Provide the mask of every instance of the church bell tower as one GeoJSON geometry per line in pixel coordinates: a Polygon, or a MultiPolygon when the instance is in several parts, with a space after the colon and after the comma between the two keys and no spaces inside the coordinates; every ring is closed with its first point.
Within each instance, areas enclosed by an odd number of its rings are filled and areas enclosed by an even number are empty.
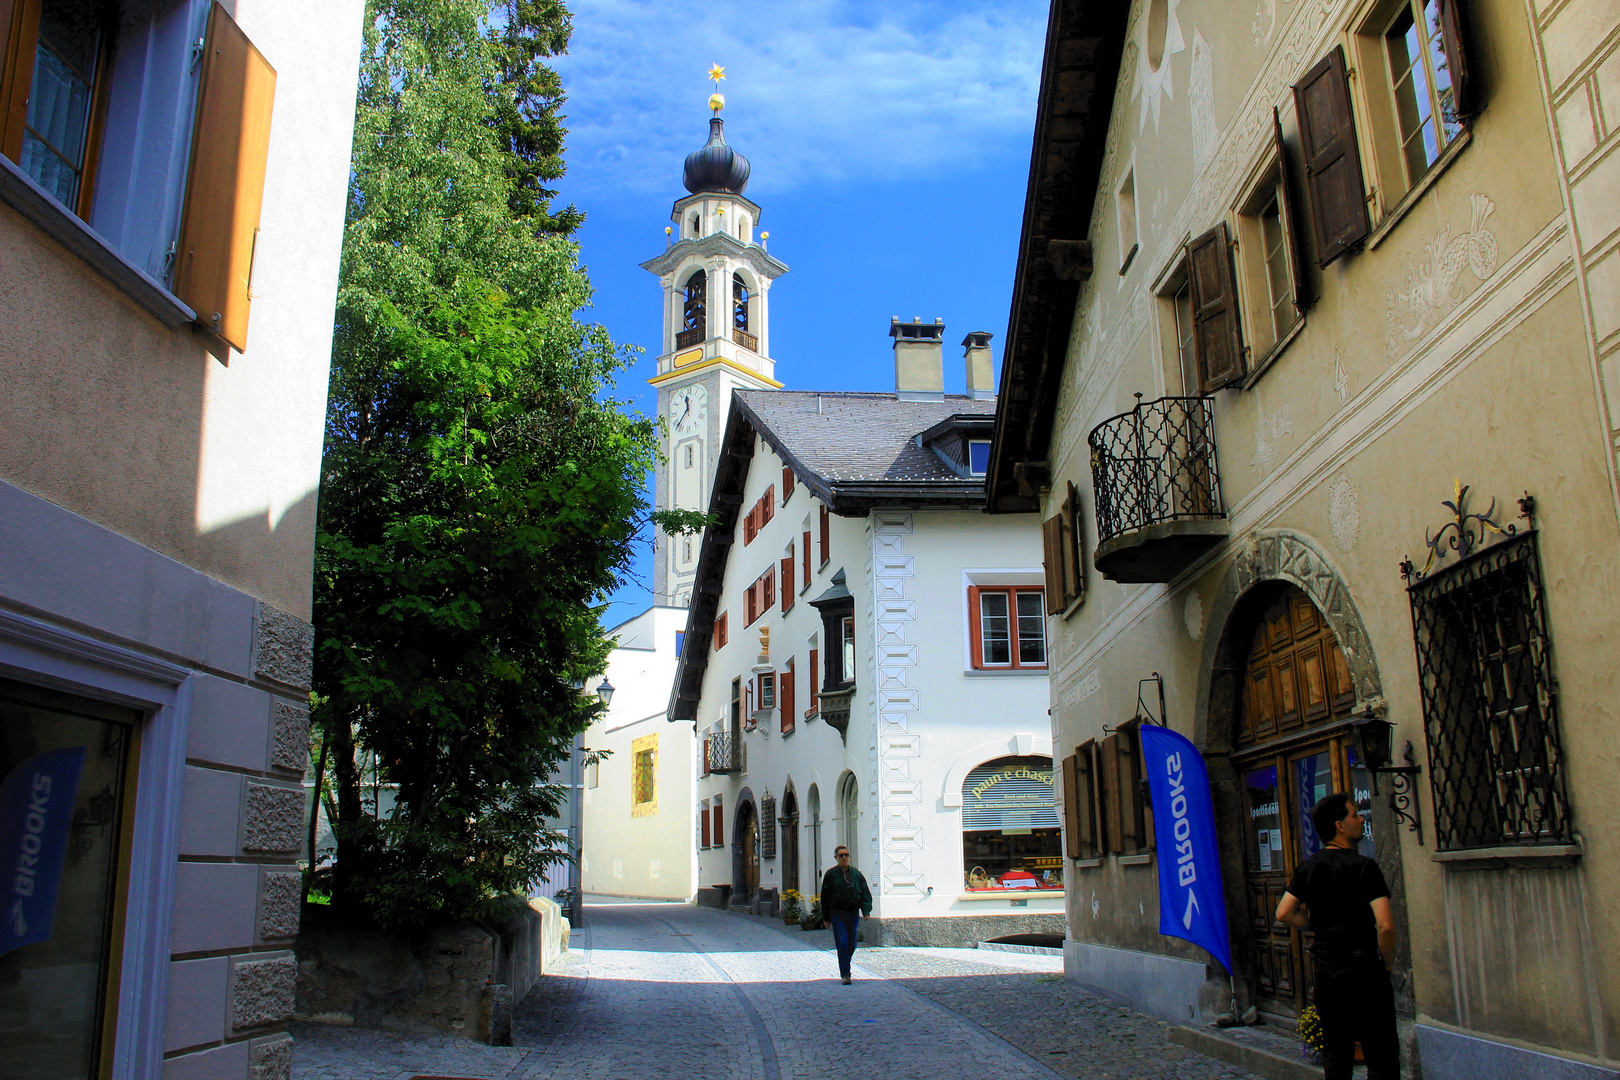
{"type": "MultiPolygon", "coordinates": [[[[717,448],[725,428],[732,388],[775,389],[783,385],[773,379],[774,364],[769,355],[768,295],[771,283],[789,269],[766,253],[767,233],[758,231],[762,210],[745,196],[751,164],[724,141],[723,96],[715,92],[708,101],[713,112],[708,142],[685,159],[683,181],[689,194],[674,203],[664,253],[640,265],[660,279],[664,297],[663,335],[655,376],[648,381],[658,389],[658,408],[666,424],[662,460],[655,473],[655,508],[707,509],[717,464],[717,448]]],[[[655,530],[654,603],[684,607],[689,605],[701,537],[673,537],[655,530]]],[[[709,74],[717,83],[725,74],[717,67],[709,74]]]]}

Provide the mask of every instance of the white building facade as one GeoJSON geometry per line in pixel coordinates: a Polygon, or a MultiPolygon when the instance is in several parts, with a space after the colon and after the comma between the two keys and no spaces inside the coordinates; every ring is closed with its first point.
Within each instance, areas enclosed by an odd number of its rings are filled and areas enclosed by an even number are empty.
{"type": "Polygon", "coordinates": [[[812,896],[837,844],[848,844],[875,893],[868,940],[897,944],[961,944],[1013,934],[1063,932],[1062,852],[1053,800],[1040,535],[1033,516],[1007,519],[983,515],[982,467],[993,416],[986,335],[969,335],[969,397],[941,394],[940,324],[895,324],[896,393],[736,392],[709,508],[720,520],[706,535],[694,573],[691,616],[670,703],[670,720],[690,722],[701,749],[692,831],[698,843],[698,901],[772,911],[786,889],[812,896]]]}
{"type": "Polygon", "coordinates": [[[691,738],[666,724],[668,691],[684,636],[687,614],[684,609],[655,605],[613,630],[617,642],[604,677],[614,689],[606,714],[585,736],[585,749],[598,757],[583,768],[583,880],[586,893],[689,901],[695,892],[696,850],[691,840],[690,799],[697,765],[691,738]]]}

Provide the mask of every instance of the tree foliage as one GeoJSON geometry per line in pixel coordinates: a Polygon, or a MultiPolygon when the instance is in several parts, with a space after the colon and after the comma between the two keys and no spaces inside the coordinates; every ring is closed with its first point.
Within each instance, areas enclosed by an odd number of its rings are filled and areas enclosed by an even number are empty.
{"type": "Polygon", "coordinates": [[[647,512],[640,485],[657,446],[653,422],[624,413],[606,392],[628,353],[574,315],[590,298],[570,233],[580,219],[573,207],[554,215],[542,181],[561,175],[560,85],[539,59],[565,49],[571,24],[561,3],[472,0],[370,0],[365,39],[335,334],[317,544],[315,718],[326,741],[337,806],[334,905],[398,929],[478,914],[537,881],[561,855],[559,837],[544,825],[558,811],[561,791],[546,784],[595,710],[571,684],[602,670],[609,649],[595,607],[618,582],[647,512]],[[393,811],[367,804],[373,782],[396,795],[393,811]]]}

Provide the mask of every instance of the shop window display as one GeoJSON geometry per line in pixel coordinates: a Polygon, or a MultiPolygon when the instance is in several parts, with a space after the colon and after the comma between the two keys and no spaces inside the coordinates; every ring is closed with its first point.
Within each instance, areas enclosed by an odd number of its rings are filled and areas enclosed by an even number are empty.
{"type": "Polygon", "coordinates": [[[970,772],[963,785],[963,821],[964,889],[969,892],[1058,890],[1063,887],[1062,838],[1055,805],[1052,761],[1045,757],[1008,757],[985,763],[970,772]]]}
{"type": "Polygon", "coordinates": [[[118,885],[127,868],[126,837],[138,712],[0,679],[0,837],[9,869],[0,891],[0,1046],[6,1047],[4,1075],[15,1080],[64,1080],[102,1075],[101,1056],[109,1023],[108,1006],[116,997],[116,964],[109,962],[119,920],[118,885]]]}

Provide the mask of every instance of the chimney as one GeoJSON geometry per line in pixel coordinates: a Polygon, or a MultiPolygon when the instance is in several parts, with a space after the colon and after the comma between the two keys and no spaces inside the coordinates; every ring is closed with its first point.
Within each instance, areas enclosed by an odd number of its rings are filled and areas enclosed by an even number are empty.
{"type": "Polygon", "coordinates": [[[933,324],[924,324],[916,316],[911,323],[903,323],[895,316],[891,321],[890,335],[894,342],[897,399],[905,401],[943,401],[943,373],[942,340],[945,326],[942,319],[936,319],[933,324]]]}
{"type": "Polygon", "coordinates": [[[967,395],[974,400],[994,399],[995,395],[992,355],[989,343],[994,334],[988,332],[976,331],[969,334],[963,339],[967,395]]]}

